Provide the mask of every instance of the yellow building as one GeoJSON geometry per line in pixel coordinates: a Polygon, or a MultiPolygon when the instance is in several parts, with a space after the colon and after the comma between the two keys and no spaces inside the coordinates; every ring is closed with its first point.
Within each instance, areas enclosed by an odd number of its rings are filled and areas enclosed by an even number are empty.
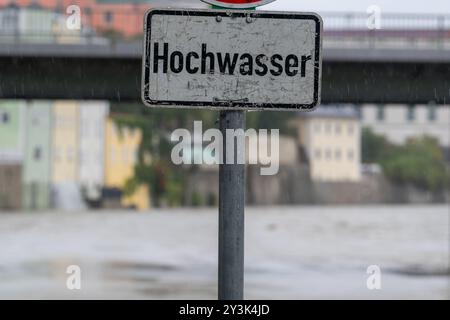
{"type": "Polygon", "coordinates": [[[75,101],[55,101],[53,108],[52,152],[53,162],[52,169],[52,182],[55,183],[76,182],[78,179],[78,148],[79,126],[79,104],[75,101]]]}
{"type": "Polygon", "coordinates": [[[350,107],[333,107],[319,106],[315,111],[307,113],[302,113],[290,124],[297,129],[298,140],[302,151],[302,155],[309,164],[311,180],[319,181],[359,181],[361,178],[360,166],[361,158],[361,131],[358,116],[355,110],[350,107]]]}
{"type": "MultiPolygon", "coordinates": [[[[115,124],[113,118],[108,118],[106,123],[105,136],[105,186],[108,188],[114,188],[123,189],[126,181],[134,175],[134,168],[138,160],[138,151],[142,138],[142,132],[138,129],[132,129],[124,127],[120,128],[115,124]]],[[[140,210],[145,210],[149,208],[149,194],[147,186],[140,186],[132,196],[122,198],[122,205],[126,207],[133,206],[140,210]]]]}

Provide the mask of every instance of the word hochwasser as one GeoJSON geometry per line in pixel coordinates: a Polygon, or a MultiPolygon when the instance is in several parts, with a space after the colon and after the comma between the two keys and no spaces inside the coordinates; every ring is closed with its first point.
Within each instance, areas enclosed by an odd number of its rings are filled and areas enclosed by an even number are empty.
{"type": "Polygon", "coordinates": [[[253,55],[249,53],[233,53],[209,52],[207,48],[207,44],[202,44],[200,52],[193,51],[186,53],[179,51],[169,52],[169,43],[164,43],[161,49],[160,43],[154,43],[153,50],[153,73],[160,73],[160,64],[162,64],[162,73],[166,74],[169,70],[176,74],[185,71],[190,74],[211,74],[218,73],[232,75],[239,73],[244,76],[251,76],[255,74],[259,76],[265,76],[269,74],[276,77],[285,74],[290,77],[298,76],[305,77],[307,63],[312,61],[311,55],[304,55],[298,56],[294,54],[290,54],[285,57],[280,54],[273,54],[271,57],[264,54],[253,55]]]}

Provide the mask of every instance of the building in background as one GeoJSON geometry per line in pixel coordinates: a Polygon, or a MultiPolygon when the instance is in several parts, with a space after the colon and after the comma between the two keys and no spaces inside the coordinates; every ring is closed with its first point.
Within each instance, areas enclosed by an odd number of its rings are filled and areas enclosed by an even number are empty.
{"type": "Polygon", "coordinates": [[[24,149],[23,172],[22,178],[23,182],[22,194],[23,208],[26,210],[44,210],[50,208],[51,200],[51,160],[52,122],[52,102],[48,101],[35,101],[31,102],[27,102],[25,108],[24,135],[24,149]]]}
{"type": "Polygon", "coordinates": [[[4,100],[0,102],[0,209],[5,210],[17,210],[21,208],[21,190],[23,151],[23,131],[24,125],[23,121],[24,105],[23,101],[8,100],[4,100]]]}
{"type": "Polygon", "coordinates": [[[34,24],[35,35],[41,35],[54,36],[56,41],[63,43],[72,42],[77,40],[77,35],[89,32],[99,34],[106,34],[110,36],[114,35],[122,37],[131,37],[142,34],[143,26],[143,17],[146,11],[150,8],[149,1],[141,0],[79,0],[75,2],[70,0],[16,0],[12,5],[10,0],[0,0],[0,5],[1,11],[5,11],[9,15],[16,14],[18,18],[16,19],[18,28],[24,35],[28,34],[32,38],[33,29],[31,28],[34,24]],[[76,5],[80,8],[81,28],[78,30],[70,30],[65,27],[67,14],[66,13],[67,8],[72,5],[76,5]]]}
{"type": "Polygon", "coordinates": [[[52,182],[55,183],[74,182],[78,181],[78,172],[79,168],[78,157],[79,127],[79,103],[75,101],[55,101],[53,105],[53,115],[52,146],[53,159],[52,174],[52,182]]]}
{"type": "Polygon", "coordinates": [[[361,134],[360,125],[357,112],[353,107],[347,106],[334,107],[332,106],[321,106],[313,112],[309,113],[301,113],[289,124],[296,128],[302,159],[309,164],[310,176],[313,181],[345,181],[358,182],[361,178],[361,134]]]}
{"type": "Polygon", "coordinates": [[[138,159],[137,155],[143,135],[139,129],[119,128],[109,116],[109,103],[98,101],[16,101],[5,100],[0,102],[0,208],[35,210],[42,210],[53,208],[65,211],[83,210],[87,206],[99,207],[104,203],[103,195],[113,194],[118,200],[114,207],[126,207],[144,210],[149,207],[149,189],[145,186],[139,186],[131,196],[124,196],[125,183],[134,176],[134,169],[138,159]]]}
{"type": "MultiPolygon", "coordinates": [[[[142,140],[142,133],[139,129],[121,128],[114,122],[113,118],[107,118],[105,134],[105,188],[107,193],[114,194],[109,190],[118,190],[123,191],[127,180],[134,176],[134,169],[138,159],[138,152],[140,144],[142,140]]],[[[140,186],[132,196],[122,196],[120,200],[121,205],[125,207],[134,207],[140,210],[148,209],[149,205],[149,194],[147,186],[140,186]]]]}
{"type": "Polygon", "coordinates": [[[0,159],[10,161],[21,162],[23,158],[23,130],[24,126],[23,119],[25,103],[23,101],[11,100],[2,100],[0,103],[0,159]]]}
{"type": "Polygon", "coordinates": [[[79,111],[79,102],[75,101],[55,101],[53,105],[52,129],[52,167],[51,174],[53,207],[65,211],[75,211],[85,209],[85,204],[81,192],[79,181],[79,139],[80,135],[79,120],[80,116],[79,111]]]}
{"type": "Polygon", "coordinates": [[[104,184],[104,161],[105,157],[104,153],[105,143],[105,125],[109,109],[109,103],[96,101],[81,101],[79,116],[80,114],[79,158],[79,182],[85,199],[89,201],[96,202],[100,201],[102,188],[104,184]]]}
{"type": "Polygon", "coordinates": [[[267,130],[267,134],[256,133],[256,136],[252,134],[246,140],[246,160],[248,164],[260,164],[267,168],[269,161],[271,166],[276,167],[284,165],[294,165],[298,163],[299,159],[296,139],[292,137],[280,135],[276,141],[278,142],[278,146],[272,146],[271,130],[267,130]],[[271,152],[272,148],[275,154],[274,156],[271,152]],[[250,144],[250,138],[254,142],[250,144]]]}
{"type": "Polygon", "coordinates": [[[360,114],[362,125],[371,129],[376,133],[384,136],[393,143],[398,144],[403,144],[409,139],[423,135],[427,135],[436,138],[441,146],[447,153],[450,148],[450,107],[443,105],[374,105],[370,104],[361,106],[360,114]]]}
{"type": "Polygon", "coordinates": [[[21,209],[22,205],[22,166],[20,162],[15,160],[10,160],[0,159],[0,210],[17,210],[21,209]]]}
{"type": "Polygon", "coordinates": [[[9,23],[1,23],[3,29],[7,28],[8,33],[15,28],[25,34],[33,31],[33,25],[35,33],[46,33],[48,37],[53,36],[60,43],[71,43],[80,41],[79,35],[99,35],[128,38],[139,37],[143,32],[143,18],[146,12],[153,7],[194,7],[205,8],[207,5],[198,0],[79,0],[75,1],[69,0],[0,0],[0,21],[4,21],[2,11],[8,16],[4,19],[9,23]],[[66,10],[70,5],[77,5],[81,12],[81,30],[70,30],[64,27],[67,15],[66,10]]]}
{"type": "Polygon", "coordinates": [[[28,5],[19,5],[12,2],[6,5],[0,5],[0,24],[3,28],[0,32],[3,41],[8,40],[13,41],[41,43],[79,43],[83,41],[82,34],[93,34],[92,30],[87,27],[78,29],[68,29],[66,23],[67,17],[65,12],[59,12],[40,6],[36,3],[32,3],[28,5]]]}

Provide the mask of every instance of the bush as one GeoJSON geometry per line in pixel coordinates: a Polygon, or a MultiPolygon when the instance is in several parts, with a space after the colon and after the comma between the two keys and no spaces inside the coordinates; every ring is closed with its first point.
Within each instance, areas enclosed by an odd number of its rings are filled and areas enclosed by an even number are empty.
{"type": "Polygon", "coordinates": [[[411,184],[420,188],[432,191],[440,191],[449,187],[450,178],[442,152],[437,140],[428,136],[424,136],[409,140],[404,146],[398,146],[391,143],[384,137],[374,133],[369,129],[364,129],[362,137],[362,154],[363,162],[368,163],[378,163],[382,166],[385,176],[391,181],[398,184],[411,184]]]}
{"type": "Polygon", "coordinates": [[[195,207],[199,207],[203,205],[202,196],[196,191],[194,191],[192,195],[191,204],[195,207]]]}

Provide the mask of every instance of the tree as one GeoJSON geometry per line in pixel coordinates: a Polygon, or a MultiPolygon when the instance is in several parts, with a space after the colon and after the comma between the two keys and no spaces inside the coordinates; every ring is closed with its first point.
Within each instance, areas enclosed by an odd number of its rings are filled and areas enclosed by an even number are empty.
{"type": "Polygon", "coordinates": [[[383,169],[385,176],[391,181],[397,184],[410,184],[423,189],[434,191],[439,191],[449,187],[450,176],[442,152],[437,140],[428,136],[424,136],[412,139],[402,146],[395,145],[389,142],[385,137],[376,134],[366,127],[362,134],[362,154],[363,162],[368,163],[379,163],[383,169]]]}
{"type": "Polygon", "coordinates": [[[139,128],[142,132],[142,141],[139,148],[138,161],[134,171],[134,176],[127,181],[124,190],[126,194],[132,194],[140,184],[144,184],[148,186],[151,194],[150,195],[155,206],[160,206],[162,200],[166,200],[169,205],[178,205],[182,203],[183,199],[183,186],[185,182],[185,173],[182,168],[173,164],[170,157],[173,144],[170,140],[170,136],[173,130],[180,128],[192,129],[194,120],[202,120],[204,128],[214,126],[218,117],[218,112],[195,110],[165,109],[156,109],[144,107],[140,104],[132,104],[120,103],[111,105],[111,112],[114,116],[115,123],[120,127],[139,128]]]}
{"type": "Polygon", "coordinates": [[[363,128],[362,133],[362,151],[361,149],[363,163],[380,163],[382,159],[386,157],[386,155],[390,153],[394,147],[384,136],[378,135],[373,132],[370,128],[363,128]]]}
{"type": "Polygon", "coordinates": [[[391,152],[387,158],[381,161],[382,166],[386,175],[393,181],[400,184],[411,184],[423,189],[434,191],[439,191],[448,188],[449,176],[443,156],[442,152],[436,139],[424,136],[409,141],[406,145],[397,147],[391,152]]]}

